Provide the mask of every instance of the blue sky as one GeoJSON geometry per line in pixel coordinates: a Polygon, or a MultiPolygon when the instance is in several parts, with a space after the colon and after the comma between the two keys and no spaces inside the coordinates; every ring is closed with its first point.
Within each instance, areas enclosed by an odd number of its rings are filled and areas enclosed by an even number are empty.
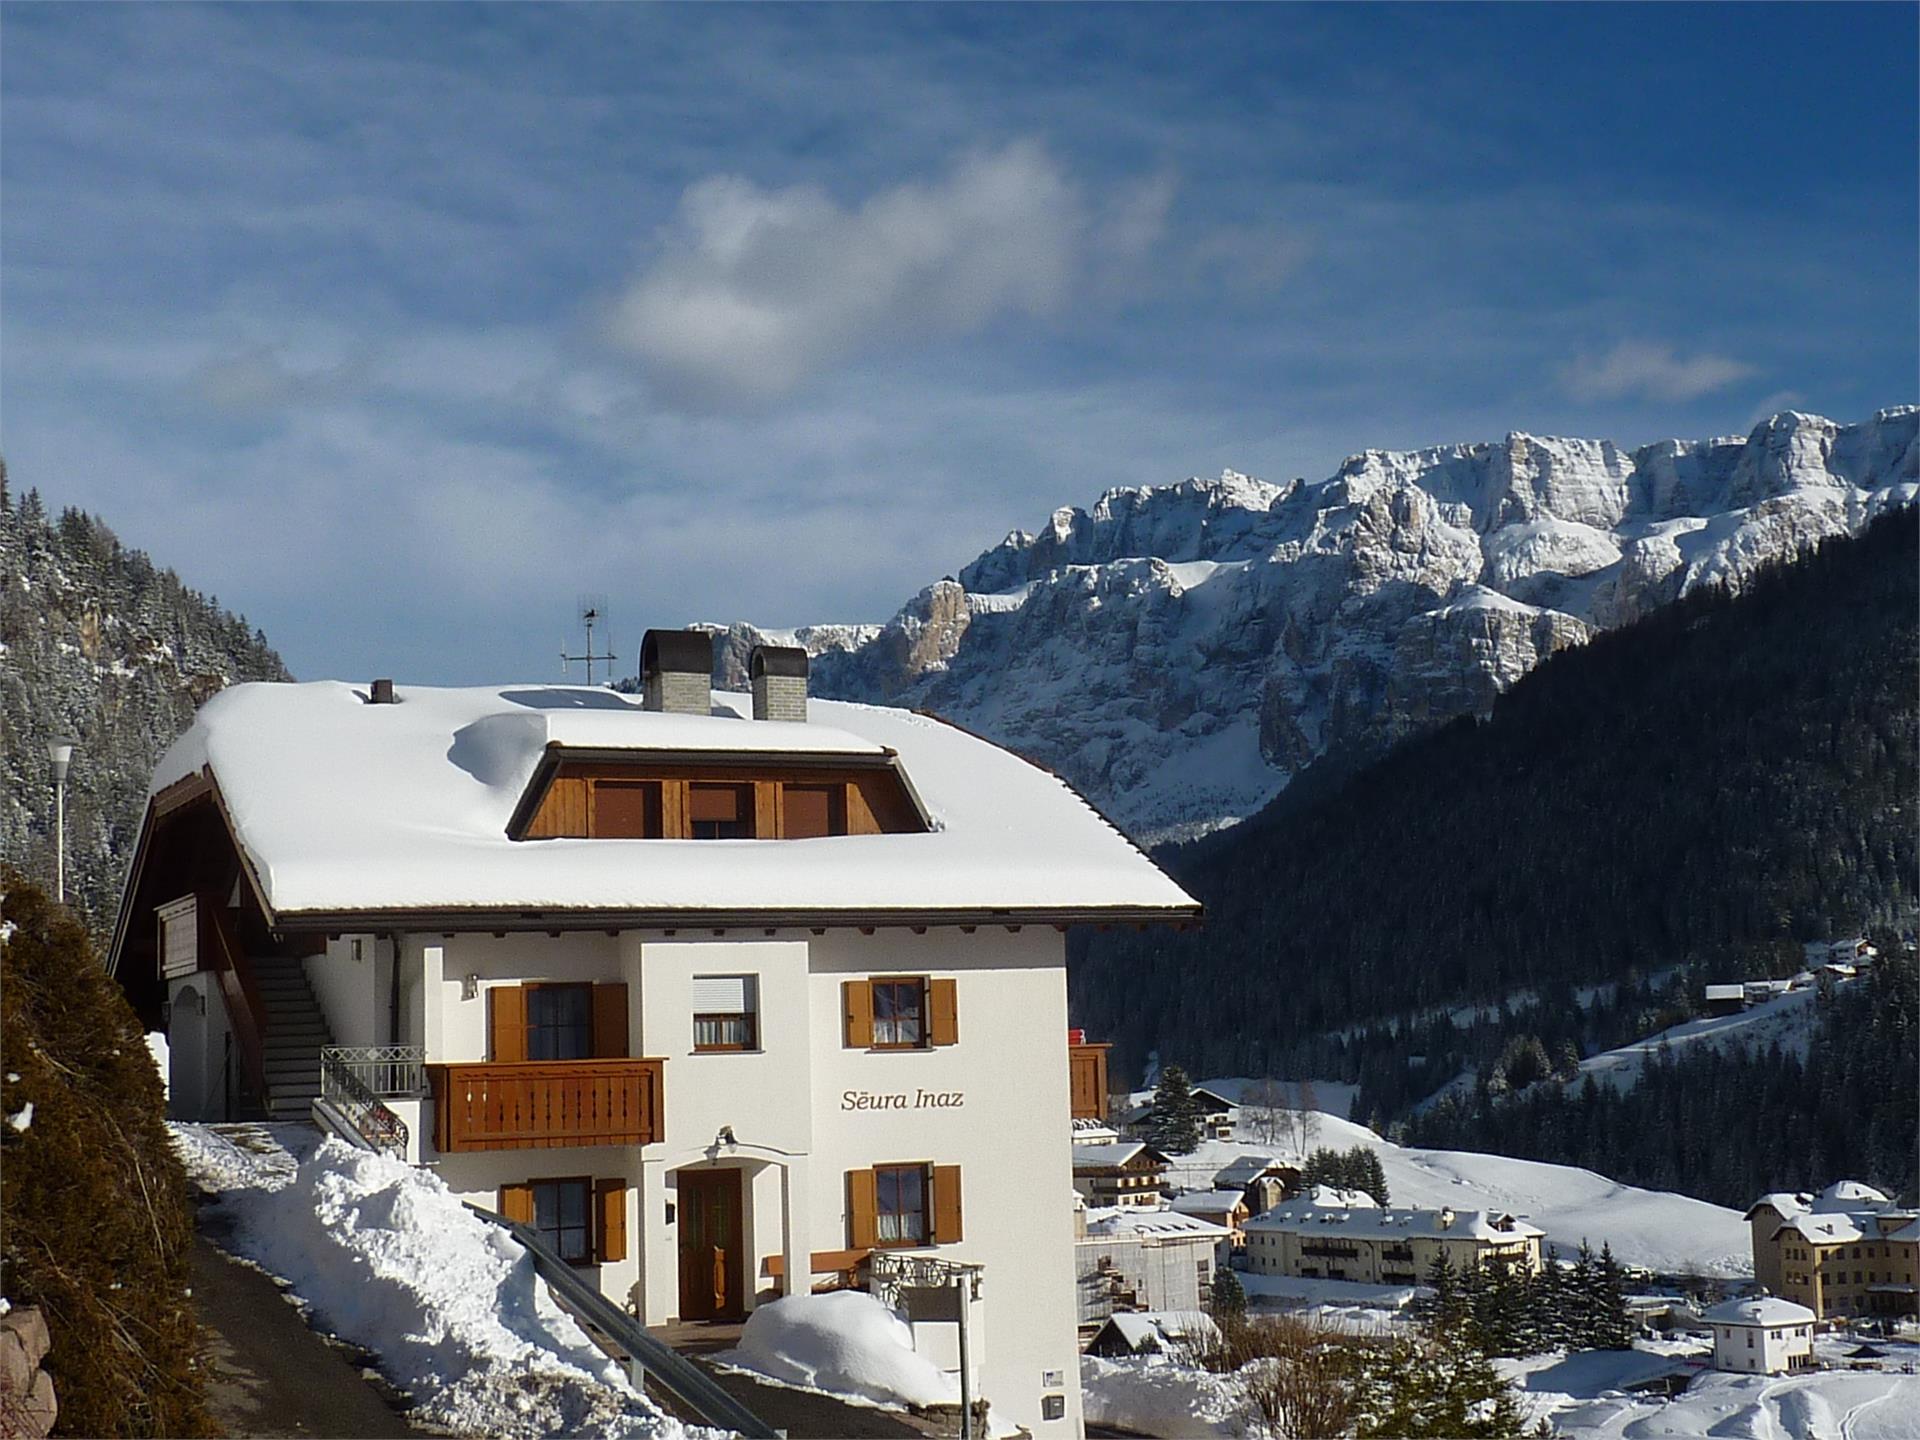
{"type": "Polygon", "coordinates": [[[1247,7],[12,6],[0,14],[0,435],[15,487],[86,508],[264,628],[298,675],[456,682],[553,677],[579,594],[607,594],[627,669],[647,624],[877,619],[1005,534],[1103,490],[1231,469],[1321,479],[1353,450],[1496,438],[1512,429],[1645,440],[1737,432],[1778,407],[1854,419],[1915,397],[1920,284],[1913,6],[1247,7]]]}

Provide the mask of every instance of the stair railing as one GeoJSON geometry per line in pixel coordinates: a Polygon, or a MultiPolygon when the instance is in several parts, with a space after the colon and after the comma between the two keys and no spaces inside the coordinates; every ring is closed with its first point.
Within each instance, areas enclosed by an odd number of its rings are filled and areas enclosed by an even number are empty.
{"type": "MultiPolygon", "coordinates": [[[[361,1047],[329,1047],[320,1049],[321,1099],[336,1108],[374,1148],[404,1157],[409,1151],[410,1131],[405,1122],[383,1102],[346,1056],[361,1047]]],[[[381,1047],[395,1049],[410,1049],[415,1047],[381,1047]]]]}

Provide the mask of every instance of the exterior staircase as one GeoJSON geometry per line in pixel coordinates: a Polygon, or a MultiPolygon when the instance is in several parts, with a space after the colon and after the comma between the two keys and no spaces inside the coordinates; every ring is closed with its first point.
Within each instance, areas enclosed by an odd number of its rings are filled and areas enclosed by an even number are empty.
{"type": "Polygon", "coordinates": [[[310,1116],[312,1101],[321,1094],[320,1051],[332,1042],[325,1018],[312,992],[300,959],[288,957],[263,957],[250,959],[263,1009],[263,1049],[267,1088],[264,1107],[271,1120],[305,1120],[310,1116]]]}

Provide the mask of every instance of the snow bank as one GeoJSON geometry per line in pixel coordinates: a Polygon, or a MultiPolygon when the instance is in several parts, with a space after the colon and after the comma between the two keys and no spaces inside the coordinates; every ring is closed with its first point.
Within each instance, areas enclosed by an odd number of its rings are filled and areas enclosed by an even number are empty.
{"type": "Polygon", "coordinates": [[[259,1149],[244,1149],[208,1127],[176,1124],[174,1131],[190,1175],[220,1194],[221,1209],[234,1220],[234,1249],[288,1283],[326,1329],[377,1354],[384,1373],[413,1398],[415,1420],[446,1432],[530,1439],[549,1436],[644,1437],[673,1440],[690,1433],[635,1392],[623,1373],[552,1300],[527,1254],[502,1232],[478,1219],[431,1173],[326,1138],[300,1160],[273,1145],[271,1132],[257,1131],[259,1149]]]}
{"type": "Polygon", "coordinates": [[[788,1297],[754,1309],[744,1326],[739,1348],[725,1356],[727,1362],[796,1386],[888,1406],[926,1406],[959,1403],[958,1376],[949,1375],[915,1350],[910,1326],[873,1296],[854,1290],[788,1297]]]}
{"type": "Polygon", "coordinates": [[[146,1032],[145,1042],[157,1068],[162,1082],[164,1096],[170,1097],[170,1050],[166,1034],[157,1032],[146,1032]]]}
{"type": "Polygon", "coordinates": [[[1248,1418],[1243,1384],[1237,1376],[1216,1374],[1158,1356],[1109,1359],[1090,1355],[1081,1357],[1082,1400],[1087,1423],[1112,1426],[1147,1435],[1182,1436],[1220,1436],[1248,1434],[1248,1418]]]}

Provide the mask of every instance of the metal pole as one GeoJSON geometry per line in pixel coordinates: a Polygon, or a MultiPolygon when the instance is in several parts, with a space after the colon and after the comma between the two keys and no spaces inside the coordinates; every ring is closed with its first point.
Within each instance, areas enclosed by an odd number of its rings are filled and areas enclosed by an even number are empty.
{"type": "Polygon", "coordinates": [[[959,1330],[958,1337],[961,1404],[961,1440],[974,1440],[968,1337],[968,1314],[970,1306],[970,1288],[966,1274],[962,1272],[955,1280],[958,1303],[959,1330]]]}
{"type": "Polygon", "coordinates": [[[64,777],[56,781],[56,902],[64,905],[64,777]]]}

